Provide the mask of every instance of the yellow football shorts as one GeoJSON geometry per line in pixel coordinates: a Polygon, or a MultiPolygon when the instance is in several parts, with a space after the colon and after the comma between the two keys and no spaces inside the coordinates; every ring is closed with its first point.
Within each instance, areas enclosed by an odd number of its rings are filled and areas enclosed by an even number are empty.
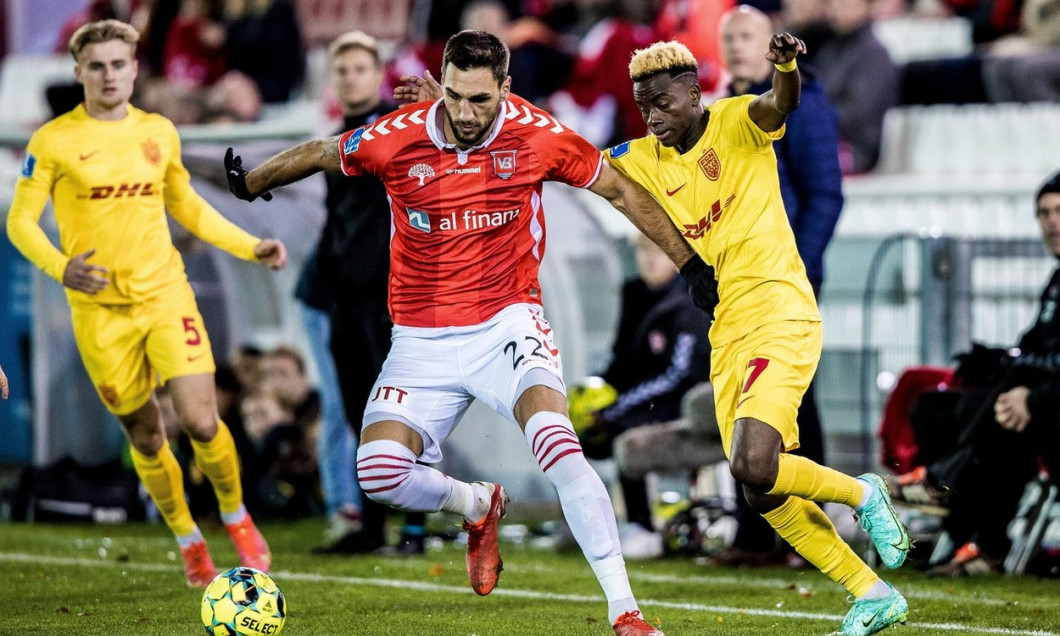
{"type": "Polygon", "coordinates": [[[159,379],[162,383],[179,376],[215,372],[215,366],[211,346],[190,285],[182,283],[168,288],[159,297],[140,303],[127,305],[71,304],[71,311],[74,336],[85,367],[100,397],[109,410],[116,415],[125,415],[135,411],[147,402],[159,379]]]}
{"type": "Polygon", "coordinates": [[[785,451],[795,450],[799,445],[799,433],[796,417],[802,398],[816,371],[822,347],[821,322],[785,321],[762,325],[744,337],[713,349],[711,355],[711,379],[714,389],[716,413],[726,456],[730,454],[735,421],[744,418],[753,418],[768,424],[781,434],[785,451]]]}

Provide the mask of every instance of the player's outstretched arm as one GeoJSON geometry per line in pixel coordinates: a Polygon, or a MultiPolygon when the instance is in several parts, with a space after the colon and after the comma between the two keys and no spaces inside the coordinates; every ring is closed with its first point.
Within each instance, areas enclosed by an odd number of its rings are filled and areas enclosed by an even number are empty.
{"type": "Polygon", "coordinates": [[[788,114],[798,108],[801,94],[801,78],[796,65],[796,56],[807,53],[805,44],[799,39],[786,32],[772,36],[766,58],[776,66],[772,81],[772,89],[754,99],[749,106],[749,116],[759,128],[766,132],[778,131],[784,123],[788,114]]]}
{"type": "Polygon", "coordinates": [[[659,246],[680,269],[695,254],[691,247],[679,232],[666,212],[649,192],[604,161],[599,178],[590,186],[589,190],[603,197],[628,218],[644,234],[659,246]]]}
{"type": "Polygon", "coordinates": [[[251,201],[260,196],[266,200],[272,199],[269,191],[275,188],[293,183],[321,171],[337,172],[341,170],[339,151],[339,136],[305,142],[271,157],[257,167],[248,172],[243,168],[241,159],[230,147],[226,152],[224,163],[230,191],[238,198],[251,201]]]}

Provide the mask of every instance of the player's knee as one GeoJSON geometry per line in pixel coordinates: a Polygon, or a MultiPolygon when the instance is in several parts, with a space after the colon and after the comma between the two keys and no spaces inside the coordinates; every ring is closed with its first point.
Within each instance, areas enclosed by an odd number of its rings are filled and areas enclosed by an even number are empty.
{"type": "Polygon", "coordinates": [[[373,501],[398,509],[406,509],[411,502],[407,500],[411,490],[407,488],[415,463],[415,458],[406,448],[404,454],[397,449],[405,447],[393,442],[372,442],[359,447],[357,455],[357,475],[363,493],[373,501]]]}
{"type": "Polygon", "coordinates": [[[760,492],[766,492],[774,486],[776,479],[775,462],[769,462],[753,453],[746,452],[744,453],[734,453],[730,460],[730,472],[733,478],[753,491],[760,492]]]}

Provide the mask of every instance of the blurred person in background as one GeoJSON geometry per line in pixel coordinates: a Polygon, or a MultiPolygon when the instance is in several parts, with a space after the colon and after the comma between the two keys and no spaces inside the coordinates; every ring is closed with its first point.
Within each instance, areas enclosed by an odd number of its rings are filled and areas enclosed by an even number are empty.
{"type": "MultiPolygon", "coordinates": [[[[824,253],[833,235],[843,205],[842,176],[839,164],[839,133],[836,112],[807,64],[799,67],[802,80],[799,107],[786,117],[784,136],[773,143],[784,207],[795,237],[795,242],[815,296],[819,298],[824,276],[824,253]]],[[[771,89],[774,66],[766,57],[773,29],[769,16],[756,9],[741,5],[722,18],[723,52],[730,77],[729,96],[760,95],[771,89]]],[[[776,534],[766,521],[749,506],[741,493],[737,495],[739,527],[733,545],[718,557],[719,562],[730,565],[762,565],[784,563],[787,555],[776,549],[776,534]]],[[[811,381],[800,403],[797,418],[800,446],[794,452],[823,465],[825,461],[823,435],[815,395],[815,382],[811,381]]]]}
{"type": "MultiPolygon", "coordinates": [[[[1038,314],[1033,326],[1021,336],[1015,349],[968,354],[956,371],[956,389],[922,394],[913,404],[910,416],[923,465],[889,482],[896,503],[941,508],[947,512],[942,525],[958,548],[948,562],[929,570],[929,575],[955,577],[1002,572],[1003,561],[1013,545],[1007,529],[1018,509],[1027,483],[1044,467],[1054,482],[1060,474],[1060,268],[1055,269],[1041,295],[1038,314]]],[[[1041,185],[1035,199],[1035,210],[1043,241],[1052,256],[1060,259],[1060,173],[1041,185]]]]}
{"type": "Polygon", "coordinates": [[[167,223],[167,212],[199,238],[237,257],[279,269],[286,265],[286,249],[278,240],[256,238],[228,221],[191,188],[190,177],[181,160],[181,143],[174,125],[163,117],[146,113],[128,104],[139,67],[134,54],[139,34],[127,23],[109,20],[83,25],[69,40],[76,80],[84,87],[84,101],[76,109],[45,124],[31,136],[7,220],[7,235],[25,257],[66,288],[75,339],[90,379],[108,410],[120,420],[130,442],[134,468],[180,545],[189,585],[206,586],[217,573],[201,533],[185,502],[181,468],[167,443],[153,390],[159,378],[172,395],[182,428],[191,438],[196,460],[215,488],[222,518],[244,565],[267,571],[271,561],[269,549],[243,505],[236,448],[230,430],[218,416],[213,377],[215,366],[211,346],[179,253],[174,246],[167,223]],[[50,197],[53,203],[61,248],[55,248],[40,225],[40,218],[50,197]]]}
{"type": "MultiPolygon", "coordinates": [[[[614,438],[628,430],[679,419],[682,397],[693,385],[708,381],[710,365],[709,318],[693,304],[673,263],[659,247],[644,235],[638,235],[634,241],[638,276],[623,285],[618,328],[612,346],[612,360],[601,377],[618,391],[614,404],[595,412],[593,425],[578,434],[587,456],[596,459],[612,457],[614,438]]],[[[657,557],[663,553],[662,536],[654,526],[646,478],[619,476],[628,524],[621,536],[623,554],[632,559],[657,557]]]]}
{"type": "MultiPolygon", "coordinates": [[[[390,348],[392,324],[387,306],[390,247],[390,224],[389,205],[383,184],[374,176],[349,178],[329,173],[325,175],[327,216],[313,260],[308,263],[303,276],[303,299],[312,293],[326,310],[330,335],[327,351],[334,363],[339,398],[353,435],[360,436],[365,406],[390,348]]],[[[354,464],[355,448],[349,427],[344,431],[325,421],[320,450],[323,472],[335,475],[326,479],[350,479],[348,500],[340,503],[336,530],[342,531],[330,545],[319,547],[315,553],[355,554],[373,551],[387,546],[387,507],[359,495],[354,464]],[[337,445],[347,449],[340,457],[337,445]],[[359,504],[359,511],[348,504],[359,504]],[[361,501],[353,501],[355,492],[361,501]]],[[[370,124],[397,108],[393,103],[381,99],[380,92],[385,73],[376,40],[364,33],[356,30],[338,36],[327,48],[331,82],[344,114],[338,134],[370,124]]],[[[407,513],[396,550],[406,554],[422,554],[425,549],[425,516],[421,513],[407,513]]]]}
{"type": "Polygon", "coordinates": [[[213,85],[228,71],[225,53],[226,32],[223,17],[222,0],[180,0],[178,11],[165,34],[161,63],[161,75],[169,82],[183,88],[194,89],[213,85]]]}
{"type": "Polygon", "coordinates": [[[838,114],[841,143],[840,163],[844,174],[866,173],[874,168],[879,158],[884,116],[887,110],[899,102],[899,72],[882,43],[876,37],[873,31],[872,0],[827,0],[827,17],[835,36],[824,43],[814,59],[819,78],[838,114]]]}
{"type": "Polygon", "coordinates": [[[254,446],[255,454],[259,454],[265,439],[269,432],[278,425],[293,421],[294,416],[293,412],[283,406],[278,397],[271,391],[263,387],[258,387],[248,392],[240,398],[238,406],[249,440],[254,446]]]}
{"type": "Polygon", "coordinates": [[[814,64],[816,56],[825,42],[832,38],[834,34],[827,18],[827,0],[783,0],[780,22],[783,27],[804,42],[807,48],[806,59],[806,64],[814,64]]]}
{"type": "Polygon", "coordinates": [[[265,352],[261,363],[262,373],[262,385],[264,389],[273,393],[285,409],[291,413],[295,422],[305,427],[309,427],[319,418],[320,408],[320,393],[314,388],[309,379],[303,356],[293,347],[282,345],[265,352]]]}
{"type": "Polygon", "coordinates": [[[236,349],[231,362],[232,369],[240,386],[240,392],[244,394],[256,388],[260,385],[262,377],[261,370],[261,361],[264,354],[263,350],[257,346],[247,342],[239,345],[236,349]]]}
{"type": "Polygon", "coordinates": [[[9,393],[9,384],[8,379],[6,375],[3,371],[2,367],[0,367],[0,398],[4,399],[8,399],[9,393]]]}
{"type": "Polygon", "coordinates": [[[580,0],[579,5],[581,13],[580,25],[582,29],[573,67],[563,88],[549,98],[548,107],[557,118],[600,148],[642,135],[646,130],[639,111],[628,97],[632,89],[632,83],[622,66],[614,61],[628,59],[636,49],[645,47],[655,39],[652,23],[655,17],[652,3],[635,0],[580,0]]]}
{"type": "Polygon", "coordinates": [[[655,24],[657,40],[676,40],[688,47],[696,58],[699,65],[698,72],[701,86],[705,95],[714,95],[723,89],[724,67],[720,41],[720,17],[736,4],[735,0],[662,0],[657,20],[655,24]]]}
{"type": "Polygon", "coordinates": [[[265,104],[282,103],[288,101],[302,84],[305,74],[306,56],[296,11],[290,0],[224,0],[227,25],[226,48],[229,69],[240,72],[250,78],[256,86],[265,104]]]}

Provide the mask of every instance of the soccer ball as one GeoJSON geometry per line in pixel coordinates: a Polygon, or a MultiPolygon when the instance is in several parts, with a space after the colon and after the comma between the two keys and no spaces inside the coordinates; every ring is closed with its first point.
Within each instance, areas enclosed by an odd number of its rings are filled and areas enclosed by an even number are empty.
{"type": "Polygon", "coordinates": [[[575,431],[580,436],[593,422],[593,412],[612,406],[616,400],[618,395],[617,390],[602,378],[597,376],[590,376],[568,387],[568,404],[569,416],[575,431]]]}
{"type": "Polygon", "coordinates": [[[283,594],[274,580],[261,570],[245,567],[235,567],[220,574],[206,587],[201,604],[201,618],[206,632],[212,636],[275,636],[280,634],[285,621],[287,607],[283,594]]]}

